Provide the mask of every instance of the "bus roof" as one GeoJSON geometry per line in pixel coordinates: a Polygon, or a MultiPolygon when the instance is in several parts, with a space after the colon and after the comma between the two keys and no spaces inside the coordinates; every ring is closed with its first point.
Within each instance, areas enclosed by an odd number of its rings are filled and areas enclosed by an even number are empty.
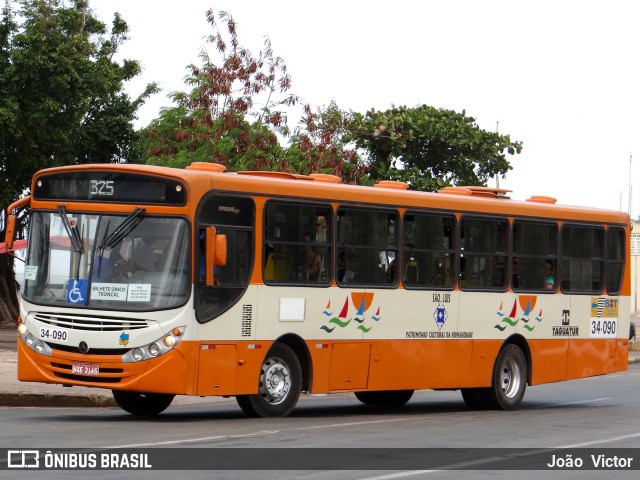
{"type": "Polygon", "coordinates": [[[211,163],[197,162],[184,169],[147,165],[123,164],[88,164],[47,169],[39,171],[34,177],[34,183],[43,175],[72,171],[125,171],[144,174],[158,175],[184,181],[188,186],[197,185],[190,193],[204,194],[206,189],[218,189],[224,191],[242,192],[262,196],[273,196],[363,204],[372,203],[402,208],[430,208],[436,210],[448,210],[465,213],[492,214],[575,220],[590,222],[604,222],[628,225],[631,219],[627,213],[601,209],[557,204],[555,198],[546,196],[534,196],[525,201],[511,199],[508,195],[510,190],[481,186],[447,187],[436,193],[411,190],[403,182],[381,181],[373,187],[339,183],[339,177],[325,174],[299,175],[282,172],[263,171],[225,172],[223,166],[211,163]]]}

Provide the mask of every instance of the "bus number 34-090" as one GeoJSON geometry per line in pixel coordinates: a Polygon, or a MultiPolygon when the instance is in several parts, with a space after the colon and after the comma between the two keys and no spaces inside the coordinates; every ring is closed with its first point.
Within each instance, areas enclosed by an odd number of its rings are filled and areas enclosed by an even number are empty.
{"type": "Polygon", "coordinates": [[[591,336],[608,335],[615,335],[616,331],[616,321],[612,320],[592,320],[591,325],[591,336]]]}
{"type": "Polygon", "coordinates": [[[46,339],[63,341],[67,341],[67,332],[63,330],[58,329],[40,328],[40,336],[42,339],[46,339]]]}

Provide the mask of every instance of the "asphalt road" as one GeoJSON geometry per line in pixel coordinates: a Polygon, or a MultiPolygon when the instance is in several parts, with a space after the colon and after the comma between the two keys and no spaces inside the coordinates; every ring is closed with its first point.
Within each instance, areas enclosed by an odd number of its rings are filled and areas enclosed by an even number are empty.
{"type": "MultiPolygon", "coordinates": [[[[345,471],[320,469],[304,472],[305,478],[331,479],[458,478],[466,472],[441,470],[460,461],[468,461],[463,467],[476,478],[514,478],[514,472],[501,470],[500,464],[486,463],[487,459],[509,457],[520,462],[531,461],[540,449],[556,449],[564,455],[569,451],[573,459],[591,452],[603,452],[608,455],[622,454],[636,457],[633,466],[640,468],[640,365],[634,364],[628,371],[601,377],[530,387],[520,409],[513,412],[491,411],[472,411],[466,408],[458,392],[419,391],[404,408],[389,410],[364,406],[351,395],[305,396],[289,418],[255,419],[246,417],[232,399],[172,406],[164,414],[151,419],[131,416],[116,408],[65,409],[53,408],[0,408],[0,448],[54,449],[69,448],[77,452],[118,448],[133,452],[160,447],[160,462],[170,457],[179,467],[194,452],[227,461],[244,448],[243,470],[184,471],[185,478],[249,478],[272,479],[299,478],[302,472],[289,469],[300,464],[286,460],[299,458],[305,451],[295,449],[308,448],[315,466],[329,454],[357,451],[347,449],[427,449],[427,456],[444,447],[458,450],[443,452],[436,468],[418,468],[411,462],[397,464],[394,470],[369,468],[366,461],[356,469],[345,471]],[[261,452],[262,448],[275,449],[271,459],[280,463],[276,471],[261,452]],[[475,448],[486,448],[486,455],[469,459],[475,448]],[[219,457],[222,447],[227,458],[219,457]]],[[[639,473],[622,467],[569,473],[565,471],[517,471],[518,480],[540,478],[635,478],[639,473]]],[[[177,473],[164,470],[151,472],[92,472],[92,477],[107,478],[175,478],[177,473]]],[[[384,458],[385,452],[372,451],[371,468],[384,458]]],[[[48,471],[45,478],[69,478],[62,472],[48,471]]],[[[336,465],[326,458],[327,468],[336,465]]],[[[550,461],[552,452],[544,450],[550,461]]]]}

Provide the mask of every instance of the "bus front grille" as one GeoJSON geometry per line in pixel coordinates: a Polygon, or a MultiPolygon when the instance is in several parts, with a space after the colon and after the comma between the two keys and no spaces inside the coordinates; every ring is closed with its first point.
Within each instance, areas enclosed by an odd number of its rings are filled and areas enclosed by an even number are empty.
{"type": "Polygon", "coordinates": [[[34,314],[34,318],[39,321],[57,327],[88,331],[109,331],[132,330],[147,328],[149,324],[147,320],[141,319],[74,314],[62,313],[38,312],[34,314]]]}

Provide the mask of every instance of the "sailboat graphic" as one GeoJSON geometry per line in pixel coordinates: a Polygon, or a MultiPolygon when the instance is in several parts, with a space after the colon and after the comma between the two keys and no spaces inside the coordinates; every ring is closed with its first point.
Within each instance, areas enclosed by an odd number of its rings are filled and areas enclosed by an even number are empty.
{"type": "MultiPolygon", "coordinates": [[[[371,330],[372,326],[368,327],[364,325],[366,318],[366,313],[371,306],[375,294],[368,292],[352,292],[350,296],[346,298],[338,316],[332,316],[331,302],[329,300],[322,314],[332,318],[327,323],[319,328],[329,333],[333,332],[336,327],[344,328],[348,326],[353,319],[358,325],[357,329],[367,333],[371,330]],[[350,301],[357,310],[353,318],[347,318],[350,305],[350,301]]],[[[380,310],[379,306],[376,311],[375,315],[371,315],[371,319],[376,322],[381,321],[380,310]]]]}
{"type": "Polygon", "coordinates": [[[514,304],[508,317],[499,314],[502,318],[501,322],[493,326],[498,330],[503,331],[507,328],[507,325],[502,325],[502,323],[506,323],[511,326],[515,326],[518,322],[516,318],[517,306],[517,302],[518,301],[514,300],[514,304]]]}
{"type": "Polygon", "coordinates": [[[346,327],[351,321],[351,319],[345,320],[347,315],[349,304],[348,298],[347,298],[343,307],[338,317],[334,317],[329,320],[329,324],[334,324],[334,326],[330,326],[324,325],[319,328],[329,333],[333,332],[336,327],[336,325],[342,328],[346,327]]]}
{"type": "Polygon", "coordinates": [[[356,315],[354,318],[355,321],[361,324],[364,322],[365,301],[364,297],[363,297],[356,313],[356,315]]]}
{"type": "MultiPolygon", "coordinates": [[[[517,299],[514,302],[510,313],[507,317],[502,311],[503,305],[501,301],[499,312],[498,310],[497,314],[501,319],[501,321],[493,327],[504,332],[508,325],[513,327],[517,325],[520,320],[524,323],[524,328],[531,332],[535,329],[535,324],[529,325],[530,320],[532,319],[533,312],[537,302],[537,296],[533,295],[519,295],[517,299]],[[521,307],[522,313],[518,319],[517,315],[518,305],[521,307]]],[[[538,322],[542,322],[542,308],[537,316],[533,317],[538,322]]]]}

